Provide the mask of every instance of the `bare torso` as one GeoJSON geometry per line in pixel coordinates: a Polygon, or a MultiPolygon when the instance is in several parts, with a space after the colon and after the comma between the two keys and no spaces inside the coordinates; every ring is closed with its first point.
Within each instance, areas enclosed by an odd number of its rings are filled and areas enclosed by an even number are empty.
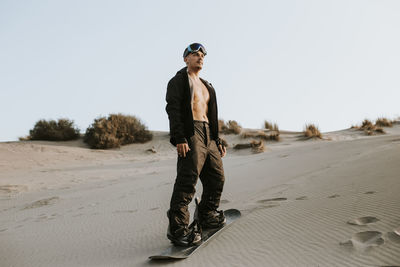
{"type": "Polygon", "coordinates": [[[190,77],[192,76],[188,77],[191,79],[193,88],[193,100],[192,107],[193,119],[195,120],[208,122],[209,121],[207,116],[208,110],[208,103],[210,99],[210,97],[208,89],[198,77],[190,77]]]}

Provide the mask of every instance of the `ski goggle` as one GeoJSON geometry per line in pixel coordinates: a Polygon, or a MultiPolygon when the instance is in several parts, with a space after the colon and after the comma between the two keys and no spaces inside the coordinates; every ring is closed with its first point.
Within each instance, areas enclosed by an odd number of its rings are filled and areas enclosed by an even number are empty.
{"type": "Polygon", "coordinates": [[[204,54],[204,57],[207,53],[205,47],[199,43],[195,43],[191,44],[186,48],[184,52],[183,57],[185,57],[191,53],[194,53],[200,51],[204,54]]]}

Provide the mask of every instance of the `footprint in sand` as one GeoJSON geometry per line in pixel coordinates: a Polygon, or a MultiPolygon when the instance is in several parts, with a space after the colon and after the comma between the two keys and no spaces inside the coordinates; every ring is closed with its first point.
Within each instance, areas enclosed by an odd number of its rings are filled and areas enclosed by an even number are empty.
{"type": "Polygon", "coordinates": [[[392,232],[388,232],[387,234],[387,238],[388,236],[389,240],[397,244],[400,244],[400,227],[399,227],[393,230],[395,231],[392,232]]]}
{"type": "Polygon", "coordinates": [[[23,191],[27,191],[28,189],[28,187],[23,185],[1,185],[0,188],[0,193],[15,194],[23,191]]]}
{"type": "Polygon", "coordinates": [[[353,225],[365,226],[365,225],[379,221],[379,219],[375,217],[371,216],[365,216],[367,217],[362,217],[351,220],[346,223],[353,225]]]}
{"type": "Polygon", "coordinates": [[[365,250],[371,247],[379,246],[383,244],[384,244],[384,240],[382,237],[382,233],[377,231],[363,231],[365,232],[360,232],[353,234],[352,238],[348,241],[340,243],[340,245],[348,247],[353,247],[359,250],[365,250]]]}
{"type": "Polygon", "coordinates": [[[279,204],[275,204],[271,203],[270,204],[262,205],[252,206],[246,209],[240,209],[243,211],[251,212],[261,210],[277,207],[281,206],[279,204]]]}
{"type": "Polygon", "coordinates": [[[283,197],[279,198],[265,199],[257,201],[257,203],[267,203],[272,202],[285,201],[288,199],[286,198],[283,197]]]}
{"type": "Polygon", "coordinates": [[[42,199],[31,203],[25,206],[23,209],[27,209],[36,208],[44,206],[54,204],[58,199],[59,201],[59,197],[52,197],[50,198],[42,199]]]}
{"type": "Polygon", "coordinates": [[[35,221],[35,222],[39,222],[46,221],[50,218],[46,215],[39,215],[35,221]]]}
{"type": "Polygon", "coordinates": [[[231,202],[230,201],[225,199],[223,199],[219,202],[222,204],[226,204],[231,202]]]}
{"type": "Polygon", "coordinates": [[[306,196],[303,196],[296,198],[296,200],[308,200],[308,197],[306,196]]]}
{"type": "Polygon", "coordinates": [[[397,244],[400,244],[400,235],[399,235],[394,232],[388,232],[387,235],[388,239],[393,242],[397,244]]]}
{"type": "Polygon", "coordinates": [[[138,211],[137,209],[133,210],[118,210],[113,212],[114,214],[123,213],[134,213],[138,211]]]}
{"type": "Polygon", "coordinates": [[[340,195],[336,194],[332,195],[327,197],[330,198],[332,198],[330,199],[340,197],[340,195]]]}
{"type": "Polygon", "coordinates": [[[372,246],[382,245],[384,242],[384,240],[380,237],[382,237],[382,233],[378,231],[363,231],[365,232],[360,232],[356,233],[353,235],[351,241],[352,239],[353,243],[357,243],[365,245],[372,246]]]}
{"type": "Polygon", "coordinates": [[[394,231],[396,234],[400,236],[400,227],[397,227],[394,231]]]}
{"type": "Polygon", "coordinates": [[[368,191],[363,194],[375,194],[377,192],[375,191],[368,191]]]}

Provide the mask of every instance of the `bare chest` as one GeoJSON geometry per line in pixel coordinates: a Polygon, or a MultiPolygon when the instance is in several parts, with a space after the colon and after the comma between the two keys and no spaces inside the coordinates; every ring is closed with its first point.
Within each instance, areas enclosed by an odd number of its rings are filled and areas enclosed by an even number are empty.
{"type": "Polygon", "coordinates": [[[201,102],[207,104],[208,104],[210,97],[209,92],[207,88],[200,80],[196,81],[193,81],[192,86],[193,84],[193,101],[196,102],[201,102]]]}

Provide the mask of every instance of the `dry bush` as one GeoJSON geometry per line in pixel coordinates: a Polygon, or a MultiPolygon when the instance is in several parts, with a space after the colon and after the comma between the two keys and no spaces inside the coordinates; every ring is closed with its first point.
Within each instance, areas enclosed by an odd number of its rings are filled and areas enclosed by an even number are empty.
{"type": "Polygon", "coordinates": [[[25,140],[36,140],[59,141],[64,141],[78,139],[80,135],[80,130],[76,127],[74,127],[74,122],[70,120],[66,119],[59,119],[58,121],[52,120],[48,121],[44,120],[40,120],[37,122],[32,130],[30,130],[30,135],[27,137],[21,139],[25,140]]]}
{"type": "Polygon", "coordinates": [[[223,119],[219,119],[218,122],[218,129],[219,133],[222,133],[227,130],[227,127],[224,120],[223,119]]]}
{"type": "Polygon", "coordinates": [[[91,148],[100,149],[117,148],[123,145],[134,143],[143,143],[152,139],[152,134],[148,131],[146,127],[139,119],[134,116],[119,114],[110,114],[108,118],[104,117],[95,119],[92,125],[87,128],[84,139],[84,142],[88,143],[91,148]]]}
{"type": "Polygon", "coordinates": [[[370,120],[366,119],[362,122],[362,124],[359,129],[364,130],[370,131],[371,130],[375,130],[376,127],[375,126],[370,120]]]}
{"type": "Polygon", "coordinates": [[[253,152],[258,153],[264,152],[265,151],[264,142],[260,140],[261,141],[256,141],[254,140],[250,143],[252,144],[252,148],[253,152]]]}
{"type": "Polygon", "coordinates": [[[267,140],[269,139],[269,135],[262,131],[246,131],[241,134],[242,139],[243,138],[258,138],[262,139],[267,140]]]}
{"type": "Polygon", "coordinates": [[[379,127],[376,127],[375,132],[381,134],[385,134],[386,133],[383,128],[379,127]]]}
{"type": "Polygon", "coordinates": [[[376,120],[376,124],[373,124],[370,120],[366,119],[362,122],[361,126],[355,127],[357,129],[361,131],[364,131],[365,134],[371,136],[371,135],[380,134],[384,134],[386,133],[383,129],[382,127],[392,127],[388,125],[393,125],[391,124],[393,123],[385,118],[380,118],[376,120]],[[385,126],[383,125],[387,125],[388,126],[385,126]]]}
{"type": "Polygon", "coordinates": [[[269,130],[279,132],[279,128],[277,124],[275,123],[271,123],[267,121],[264,121],[264,128],[269,130]]]}
{"type": "Polygon", "coordinates": [[[223,119],[219,119],[218,124],[218,128],[220,133],[225,134],[238,134],[241,132],[242,128],[236,121],[232,120],[229,120],[226,124],[223,119]]]}
{"type": "Polygon", "coordinates": [[[273,131],[275,132],[271,132],[269,135],[269,139],[275,141],[280,141],[280,132],[278,131],[273,131]]]}
{"type": "Polygon", "coordinates": [[[376,126],[381,127],[391,127],[393,126],[393,122],[389,120],[386,118],[378,118],[375,123],[376,126]]]}
{"type": "Polygon", "coordinates": [[[305,130],[303,132],[305,137],[310,138],[322,138],[322,135],[319,130],[318,127],[313,124],[306,124],[305,126],[305,130]]]}
{"type": "Polygon", "coordinates": [[[236,144],[233,148],[238,150],[241,149],[251,148],[252,147],[251,143],[246,143],[242,144],[236,144]]]}
{"type": "Polygon", "coordinates": [[[242,149],[251,148],[253,152],[258,153],[263,152],[265,149],[263,141],[259,140],[260,141],[253,140],[249,143],[239,144],[237,144],[232,148],[237,149],[242,149]]]}
{"type": "Polygon", "coordinates": [[[280,135],[279,131],[273,131],[269,134],[264,133],[266,132],[260,131],[247,131],[241,134],[242,139],[243,138],[257,138],[262,139],[268,141],[268,140],[279,141],[280,139],[279,135],[280,135]]]}

